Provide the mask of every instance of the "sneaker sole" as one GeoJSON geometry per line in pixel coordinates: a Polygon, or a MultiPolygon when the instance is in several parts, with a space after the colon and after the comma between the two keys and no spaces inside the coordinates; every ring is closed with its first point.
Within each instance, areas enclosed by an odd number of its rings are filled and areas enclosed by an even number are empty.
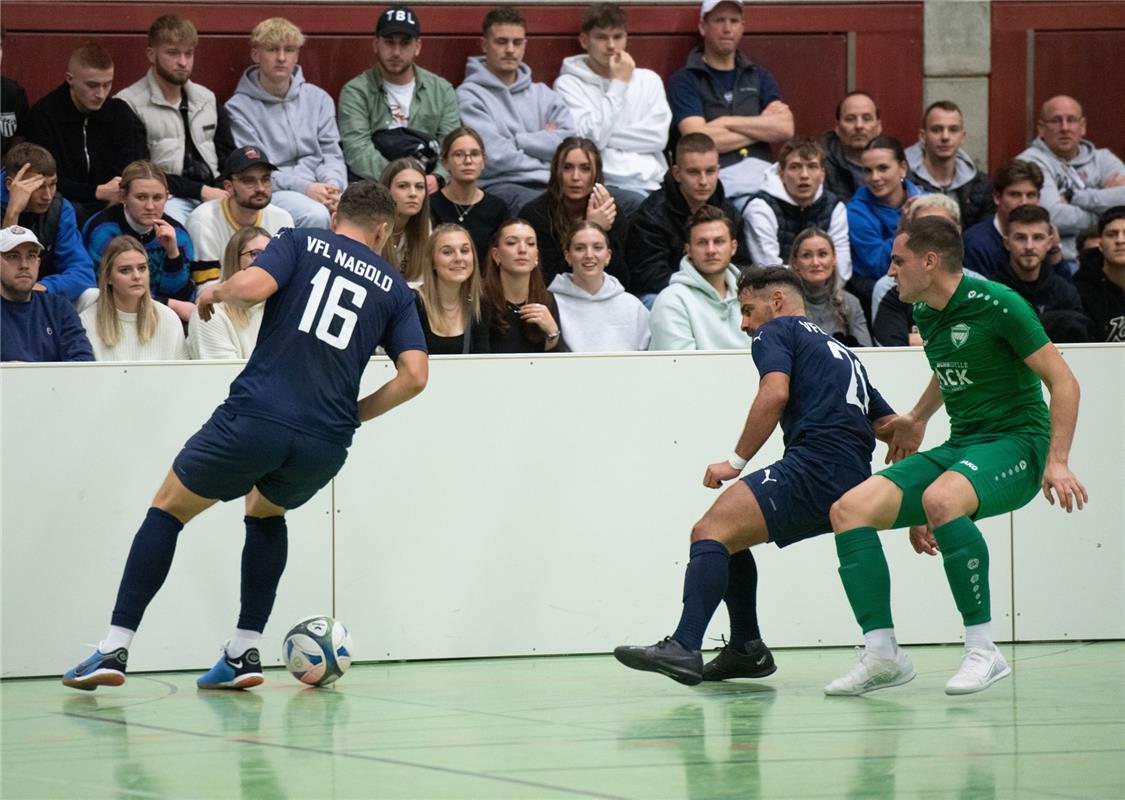
{"type": "Polygon", "coordinates": [[[211,684],[203,684],[197,683],[197,688],[202,689],[227,689],[236,690],[247,689],[264,683],[264,676],[260,673],[251,673],[237,677],[233,681],[211,684]]]}
{"type": "Polygon", "coordinates": [[[88,691],[92,691],[101,686],[122,686],[125,681],[125,674],[115,669],[101,669],[87,675],[73,678],[63,678],[63,684],[69,687],[88,691]]]}
{"type": "Polygon", "coordinates": [[[848,691],[840,690],[832,691],[826,686],[823,693],[828,696],[860,696],[871,692],[903,685],[913,680],[916,675],[916,671],[912,670],[908,676],[901,676],[894,681],[865,689],[848,691]]]}
{"type": "Polygon", "coordinates": [[[775,664],[769,670],[752,673],[724,674],[720,676],[708,675],[705,667],[703,675],[703,681],[717,682],[726,680],[743,678],[744,679],[757,679],[767,677],[773,674],[778,670],[775,664]]]}
{"type": "Polygon", "coordinates": [[[963,688],[946,686],[945,691],[946,695],[955,696],[977,693],[990,687],[997,682],[1011,674],[1011,669],[1008,665],[1004,670],[993,677],[986,683],[978,687],[963,688]]]}
{"type": "Polygon", "coordinates": [[[702,682],[702,674],[687,670],[680,670],[670,666],[657,663],[631,653],[622,653],[615,651],[614,656],[621,664],[634,670],[656,672],[684,685],[693,686],[702,682]]]}

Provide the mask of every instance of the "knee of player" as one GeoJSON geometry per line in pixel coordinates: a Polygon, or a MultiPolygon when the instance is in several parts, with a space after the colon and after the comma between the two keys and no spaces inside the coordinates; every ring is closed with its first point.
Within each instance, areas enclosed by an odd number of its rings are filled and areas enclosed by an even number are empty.
{"type": "Polygon", "coordinates": [[[857,515],[862,511],[861,504],[854,501],[851,493],[847,493],[833,503],[829,510],[829,519],[834,531],[838,533],[858,526],[858,520],[857,515]]]}
{"type": "Polygon", "coordinates": [[[693,543],[706,540],[714,540],[718,539],[714,526],[708,523],[707,519],[705,518],[695,523],[692,527],[690,541],[693,543]]]}
{"type": "Polygon", "coordinates": [[[939,486],[930,486],[922,495],[922,505],[927,519],[931,525],[942,525],[961,514],[957,510],[957,498],[947,488],[939,486]]]}

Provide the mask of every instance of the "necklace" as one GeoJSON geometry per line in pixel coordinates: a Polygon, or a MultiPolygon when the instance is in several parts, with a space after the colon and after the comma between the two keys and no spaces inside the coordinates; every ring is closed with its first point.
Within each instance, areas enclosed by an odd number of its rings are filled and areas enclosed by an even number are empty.
{"type": "Polygon", "coordinates": [[[462,205],[452,201],[450,201],[454,208],[457,214],[457,220],[460,224],[475,206],[471,203],[466,205],[462,205]]]}

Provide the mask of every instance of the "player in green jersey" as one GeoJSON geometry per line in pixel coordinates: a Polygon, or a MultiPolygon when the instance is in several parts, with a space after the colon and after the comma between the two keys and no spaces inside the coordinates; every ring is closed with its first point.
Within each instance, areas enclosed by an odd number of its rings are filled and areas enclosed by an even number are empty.
{"type": "Polygon", "coordinates": [[[853,670],[825,686],[826,695],[854,695],[905,683],[914,677],[913,665],[895,641],[890,606],[890,575],[876,530],[911,527],[910,541],[918,553],[942,554],[949,585],[966,627],[965,652],[960,669],[945,686],[948,694],[966,694],[984,689],[1011,672],[992,639],[987,546],[973,520],[1008,512],[1026,505],[1041,488],[1052,506],[1056,496],[1066,512],[1082,508],[1088,493],[1067,466],[1079,404],[1079,384],[1042,328],[1035,311],[1014,291],[998,283],[970,278],[962,273],[962,241],[954,225],[936,216],[908,222],[894,241],[890,269],[903,301],[914,303],[914,316],[933,375],[912,411],[895,419],[890,458],[897,463],[844,494],[832,507],[831,516],[840,563],[839,574],[865,640],[865,650],[853,670]],[[950,439],[937,448],[918,453],[927,421],[944,403],[951,423],[950,439]],[[1050,409],[1044,403],[1040,380],[1050,391],[1050,409]]]}

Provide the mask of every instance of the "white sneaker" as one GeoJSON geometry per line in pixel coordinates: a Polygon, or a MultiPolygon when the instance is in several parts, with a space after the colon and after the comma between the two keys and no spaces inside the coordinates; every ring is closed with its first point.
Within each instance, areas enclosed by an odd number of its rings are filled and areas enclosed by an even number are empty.
{"type": "Polygon", "coordinates": [[[959,670],[946,684],[945,692],[950,695],[968,694],[982,691],[1012,672],[998,649],[967,648],[959,670]]]}
{"type": "Polygon", "coordinates": [[[883,659],[872,656],[865,649],[861,655],[858,662],[848,674],[833,681],[824,687],[825,695],[850,696],[860,695],[871,691],[905,684],[915,677],[915,670],[911,661],[905,652],[899,649],[895,659],[883,659]]]}

